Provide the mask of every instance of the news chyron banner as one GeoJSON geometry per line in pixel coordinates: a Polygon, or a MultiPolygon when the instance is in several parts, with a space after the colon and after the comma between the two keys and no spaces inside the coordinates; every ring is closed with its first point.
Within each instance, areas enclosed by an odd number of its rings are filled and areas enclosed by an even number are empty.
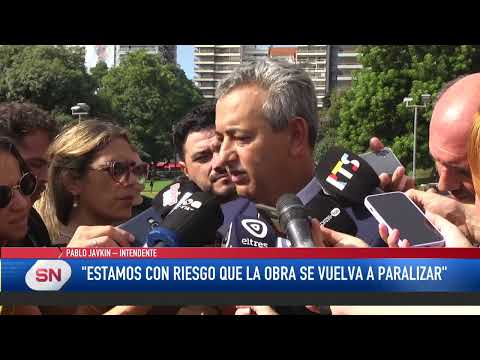
{"type": "Polygon", "coordinates": [[[87,304],[176,305],[180,304],[225,305],[251,304],[294,305],[314,304],[326,305],[480,305],[480,251],[476,249],[266,249],[240,248],[119,248],[97,249],[43,248],[2,248],[1,253],[1,283],[0,304],[30,304],[47,305],[87,304]]]}

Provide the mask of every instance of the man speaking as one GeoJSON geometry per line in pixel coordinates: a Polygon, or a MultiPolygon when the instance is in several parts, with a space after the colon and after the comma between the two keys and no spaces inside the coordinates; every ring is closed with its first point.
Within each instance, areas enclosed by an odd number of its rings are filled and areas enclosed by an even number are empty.
{"type": "MultiPolygon", "coordinates": [[[[216,125],[218,144],[214,158],[215,166],[227,168],[239,196],[246,197],[253,201],[274,207],[281,196],[288,193],[296,194],[305,206],[313,210],[326,199],[331,202],[339,200],[326,193],[315,176],[316,171],[313,156],[318,130],[317,99],[314,85],[309,76],[295,65],[269,59],[238,68],[224,79],[217,88],[216,125]]],[[[347,211],[355,226],[351,234],[362,239],[370,246],[385,246],[378,233],[378,224],[362,204],[342,200],[339,206],[347,211]]]]}

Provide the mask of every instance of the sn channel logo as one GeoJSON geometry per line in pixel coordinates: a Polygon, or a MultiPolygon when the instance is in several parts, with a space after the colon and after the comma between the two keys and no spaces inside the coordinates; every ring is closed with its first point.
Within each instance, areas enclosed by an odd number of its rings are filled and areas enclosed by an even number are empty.
{"type": "Polygon", "coordinates": [[[71,276],[71,268],[69,264],[62,260],[38,260],[29,270],[26,274],[25,281],[29,288],[36,291],[57,291],[61,289],[71,276]]]}
{"type": "Polygon", "coordinates": [[[350,161],[348,158],[349,155],[345,153],[337,164],[332,170],[330,175],[327,177],[326,181],[330,184],[337,188],[338,190],[343,191],[347,185],[348,182],[338,181],[338,174],[340,174],[347,178],[349,181],[354,175],[343,167],[345,165],[350,165],[353,173],[357,172],[360,166],[359,161],[355,160],[350,161]]]}

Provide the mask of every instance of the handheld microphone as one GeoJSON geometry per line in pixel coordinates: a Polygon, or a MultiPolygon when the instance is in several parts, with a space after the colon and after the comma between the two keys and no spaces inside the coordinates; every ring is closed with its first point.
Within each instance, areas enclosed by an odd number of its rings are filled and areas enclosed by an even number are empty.
{"type": "Polygon", "coordinates": [[[223,222],[223,214],[221,210],[220,203],[213,194],[206,192],[197,192],[190,195],[184,202],[178,202],[176,207],[173,211],[170,206],[168,214],[164,214],[165,208],[159,212],[153,206],[118,227],[131,233],[135,238],[134,246],[140,247],[144,246],[153,247],[182,247],[213,246],[217,245],[217,236],[216,232],[223,222]]]}
{"type": "Polygon", "coordinates": [[[141,247],[145,245],[147,241],[147,235],[162,222],[165,217],[172,211],[177,204],[182,202],[194,193],[194,192],[201,191],[197,185],[185,177],[174,182],[160,191],[152,201],[152,206],[118,226],[118,227],[127,231],[136,237],[133,246],[137,247],[141,247]]]}
{"type": "Polygon", "coordinates": [[[320,224],[332,230],[351,235],[356,235],[357,231],[357,226],[351,217],[342,206],[341,206],[334,200],[332,198],[320,193],[306,206],[307,215],[311,217],[319,220],[320,224]]]}
{"type": "Polygon", "coordinates": [[[380,181],[378,176],[371,166],[363,159],[357,155],[343,148],[337,147],[330,149],[319,164],[316,171],[316,176],[322,186],[327,193],[340,199],[345,200],[351,203],[363,205],[365,197],[377,191],[380,181]]]}
{"type": "Polygon", "coordinates": [[[149,246],[158,247],[172,246],[179,247],[191,247],[214,246],[218,245],[217,229],[222,225],[224,219],[219,200],[211,192],[195,192],[184,201],[177,204],[176,208],[167,215],[161,224],[162,231],[152,229],[153,233],[149,234],[149,246]]]}
{"type": "Polygon", "coordinates": [[[172,212],[179,203],[181,203],[187,199],[194,193],[202,191],[195,183],[187,179],[182,179],[177,181],[166,187],[156,195],[152,202],[152,206],[161,214],[162,218],[172,212]]]}
{"type": "Polygon", "coordinates": [[[254,247],[259,248],[276,247],[277,239],[275,232],[269,223],[265,220],[258,218],[253,218],[239,215],[235,217],[231,223],[228,231],[223,240],[223,247],[254,247]]]}
{"type": "Polygon", "coordinates": [[[280,214],[279,218],[281,227],[284,232],[287,233],[289,240],[293,242],[294,247],[307,248],[315,247],[311,235],[311,225],[305,208],[300,199],[295,194],[286,194],[281,196],[277,203],[276,207],[280,214]]]}

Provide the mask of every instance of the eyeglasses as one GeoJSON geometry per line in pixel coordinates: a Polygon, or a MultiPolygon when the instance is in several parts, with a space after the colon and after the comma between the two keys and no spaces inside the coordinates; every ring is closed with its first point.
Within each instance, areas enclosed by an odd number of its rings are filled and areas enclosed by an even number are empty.
{"type": "Polygon", "coordinates": [[[31,196],[34,192],[36,188],[37,184],[37,178],[31,173],[25,173],[20,180],[18,185],[12,186],[4,185],[0,185],[0,208],[4,208],[9,205],[13,197],[13,191],[18,190],[24,196],[31,196]]]}
{"type": "Polygon", "coordinates": [[[118,161],[112,161],[107,163],[105,167],[99,168],[90,168],[90,170],[104,171],[108,172],[114,181],[119,184],[126,186],[128,183],[130,178],[130,174],[133,173],[137,178],[139,184],[144,184],[148,175],[148,166],[146,163],[138,164],[134,162],[118,161]]]}

